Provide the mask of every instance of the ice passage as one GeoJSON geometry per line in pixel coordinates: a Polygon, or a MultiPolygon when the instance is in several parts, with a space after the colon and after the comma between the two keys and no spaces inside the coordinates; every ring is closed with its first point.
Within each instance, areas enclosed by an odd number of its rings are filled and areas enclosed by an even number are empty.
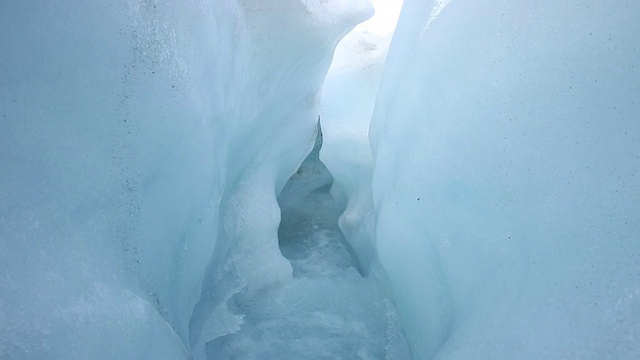
{"type": "Polygon", "coordinates": [[[640,359],[640,1],[555,0],[404,0],[199,0],[0,1],[0,359],[640,359]]]}

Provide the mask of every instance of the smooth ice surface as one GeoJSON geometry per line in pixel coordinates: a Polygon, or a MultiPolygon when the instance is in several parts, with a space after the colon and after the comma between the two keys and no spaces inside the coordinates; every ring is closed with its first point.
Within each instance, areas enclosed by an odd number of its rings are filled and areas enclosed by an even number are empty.
{"type": "Polygon", "coordinates": [[[323,96],[321,108],[323,130],[326,135],[320,157],[331,172],[335,179],[332,189],[335,196],[343,197],[347,200],[346,208],[339,220],[340,227],[346,238],[353,248],[361,266],[361,270],[365,275],[370,271],[377,272],[382,277],[384,272],[378,265],[374,238],[375,224],[371,191],[371,176],[373,165],[373,159],[369,143],[368,132],[385,59],[402,3],[398,0],[377,0],[372,2],[375,12],[373,16],[357,26],[341,40],[336,49],[332,63],[323,86],[323,96]]]}
{"type": "Polygon", "coordinates": [[[373,184],[378,252],[387,272],[416,359],[627,359],[640,358],[640,122],[639,96],[640,72],[639,3],[635,1],[430,1],[406,0],[387,59],[371,129],[375,163],[373,184]]]}

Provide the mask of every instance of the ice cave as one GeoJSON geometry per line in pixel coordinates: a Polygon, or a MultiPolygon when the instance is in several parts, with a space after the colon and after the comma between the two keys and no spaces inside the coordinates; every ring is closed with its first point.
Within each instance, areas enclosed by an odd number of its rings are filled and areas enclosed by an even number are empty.
{"type": "Polygon", "coordinates": [[[121,0],[0,0],[0,359],[151,359],[155,360],[330,359],[447,360],[640,359],[640,0],[121,0]]]}

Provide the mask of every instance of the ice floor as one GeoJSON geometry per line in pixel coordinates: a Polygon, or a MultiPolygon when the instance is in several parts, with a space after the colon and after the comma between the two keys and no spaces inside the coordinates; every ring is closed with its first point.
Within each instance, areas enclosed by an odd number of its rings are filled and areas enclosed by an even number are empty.
{"type": "Polygon", "coordinates": [[[344,209],[344,200],[333,196],[329,191],[333,180],[331,175],[318,158],[321,142],[321,134],[314,148],[295,175],[290,179],[278,199],[282,210],[282,219],[279,230],[279,242],[282,253],[291,262],[294,273],[294,280],[278,289],[271,289],[258,299],[258,303],[244,309],[229,309],[234,312],[244,314],[244,322],[240,331],[214,340],[207,344],[207,358],[219,359],[410,359],[410,353],[392,301],[382,289],[374,277],[362,277],[352,252],[337,224],[338,218],[344,209]]]}

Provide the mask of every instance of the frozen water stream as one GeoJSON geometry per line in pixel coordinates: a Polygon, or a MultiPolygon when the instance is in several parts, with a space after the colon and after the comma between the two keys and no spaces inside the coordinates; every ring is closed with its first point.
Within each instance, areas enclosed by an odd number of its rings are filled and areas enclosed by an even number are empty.
{"type": "Polygon", "coordinates": [[[278,199],[282,212],[282,219],[278,233],[281,252],[291,263],[295,274],[292,281],[278,288],[264,291],[251,306],[237,304],[229,306],[232,312],[243,315],[244,322],[238,332],[213,340],[207,344],[207,358],[218,359],[236,358],[312,359],[410,359],[410,353],[393,304],[374,277],[361,277],[355,257],[338,226],[338,218],[345,208],[345,200],[333,197],[329,190],[334,179],[318,157],[322,142],[322,136],[320,131],[315,147],[285,187],[278,199]]]}

